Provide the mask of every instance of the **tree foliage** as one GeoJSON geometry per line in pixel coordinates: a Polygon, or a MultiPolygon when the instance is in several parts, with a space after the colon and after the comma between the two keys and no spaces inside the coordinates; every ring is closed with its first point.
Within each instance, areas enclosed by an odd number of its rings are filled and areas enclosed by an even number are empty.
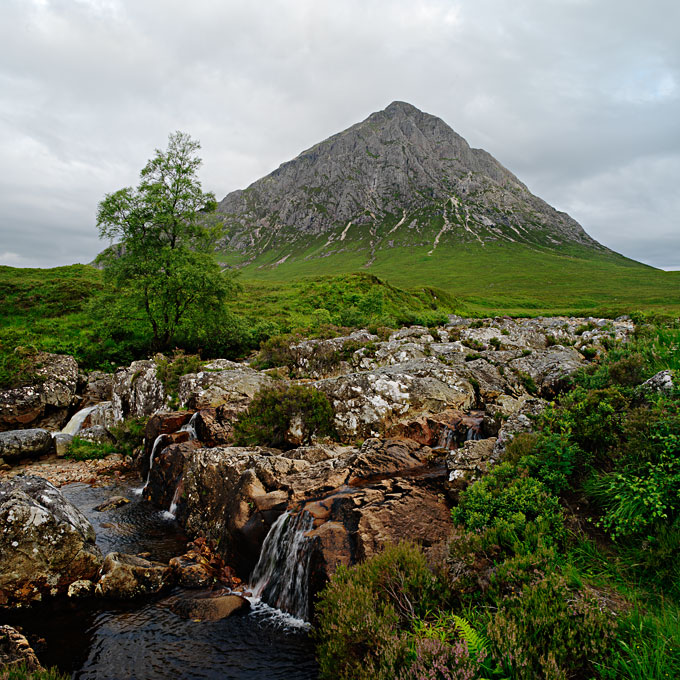
{"type": "Polygon", "coordinates": [[[98,207],[97,221],[100,237],[110,239],[113,244],[98,259],[104,265],[106,279],[115,285],[116,292],[111,301],[119,315],[129,316],[130,323],[143,319],[150,326],[153,348],[159,350],[168,348],[176,337],[189,325],[221,312],[223,303],[234,289],[233,279],[221,273],[214,257],[214,249],[222,227],[215,218],[217,204],[213,194],[203,192],[196,173],[202,161],[196,154],[201,145],[184,132],[170,134],[167,151],[157,150],[140,173],[140,184],[135,188],[127,187],[107,195],[98,207]]]}

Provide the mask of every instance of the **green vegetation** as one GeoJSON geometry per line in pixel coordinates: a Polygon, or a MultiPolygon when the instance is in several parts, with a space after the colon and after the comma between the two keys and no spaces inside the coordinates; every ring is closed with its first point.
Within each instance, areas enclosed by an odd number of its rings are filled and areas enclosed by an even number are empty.
{"type": "Polygon", "coordinates": [[[56,668],[52,668],[43,670],[30,670],[24,665],[18,665],[16,666],[8,666],[0,669],[0,680],[68,680],[71,674],[64,674],[60,672],[56,668]]]}
{"type": "Polygon", "coordinates": [[[64,457],[73,460],[90,460],[101,459],[111,454],[116,453],[118,449],[114,444],[107,442],[92,442],[75,435],[64,457]]]}
{"type": "Polygon", "coordinates": [[[238,417],[234,429],[234,441],[237,446],[247,446],[260,445],[288,449],[300,444],[307,444],[311,442],[312,437],[334,436],[333,410],[326,396],[314,388],[293,384],[293,385],[261,389],[255,396],[246,412],[238,417]],[[289,433],[293,429],[295,442],[291,441],[289,433]]]}
{"type": "Polygon", "coordinates": [[[318,599],[318,649],[323,677],[359,677],[560,679],[564,678],[659,679],[680,677],[680,391],[652,394],[639,386],[659,370],[671,368],[680,379],[677,351],[680,326],[642,325],[631,342],[611,350],[574,379],[573,388],[538,417],[534,433],[517,435],[507,448],[503,461],[464,491],[452,511],[453,529],[443,559],[432,552],[428,561],[416,546],[393,548],[359,566],[340,570],[318,599]],[[422,593],[422,600],[413,596],[414,586],[422,593]],[[406,551],[409,559],[393,557],[406,551]],[[356,659],[369,659],[363,667],[356,659]]]}

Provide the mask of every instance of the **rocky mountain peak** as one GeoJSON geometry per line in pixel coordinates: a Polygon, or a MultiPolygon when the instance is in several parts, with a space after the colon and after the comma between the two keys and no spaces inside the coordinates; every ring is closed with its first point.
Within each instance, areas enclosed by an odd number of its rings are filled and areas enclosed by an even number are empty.
{"type": "Polygon", "coordinates": [[[310,148],[244,190],[228,194],[219,205],[228,231],[222,247],[244,265],[257,260],[273,266],[303,258],[319,258],[351,252],[362,254],[368,267],[379,252],[394,248],[423,248],[430,257],[444,246],[469,242],[481,245],[505,241],[558,249],[571,243],[602,250],[575,221],[532,194],[522,182],[484,150],[471,148],[467,142],[440,118],[423,112],[407,102],[395,101],[379,112],[310,148]]]}

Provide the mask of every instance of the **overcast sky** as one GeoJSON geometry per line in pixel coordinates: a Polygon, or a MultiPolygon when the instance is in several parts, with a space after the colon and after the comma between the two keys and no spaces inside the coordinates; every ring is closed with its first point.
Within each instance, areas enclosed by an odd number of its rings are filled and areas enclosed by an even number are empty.
{"type": "Polygon", "coordinates": [[[165,148],[168,134],[179,129],[202,141],[202,186],[221,197],[263,176],[303,150],[400,99],[442,118],[473,146],[486,149],[545,200],[574,217],[595,238],[616,251],[658,267],[680,268],[680,1],[672,0],[249,0],[0,0],[0,264],[44,267],[91,261],[105,244],[97,239],[95,208],[106,193],[137,183],[139,171],[157,148],[165,148]]]}

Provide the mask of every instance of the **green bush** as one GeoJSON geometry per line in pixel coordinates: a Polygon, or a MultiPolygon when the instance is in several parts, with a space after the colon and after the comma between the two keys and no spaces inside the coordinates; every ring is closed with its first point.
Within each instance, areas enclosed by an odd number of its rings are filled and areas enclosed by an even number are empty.
{"type": "Polygon", "coordinates": [[[418,547],[410,543],[403,542],[396,546],[389,546],[380,554],[362,563],[349,568],[340,566],[317,600],[316,611],[318,623],[315,633],[321,677],[342,680],[392,680],[407,665],[409,657],[410,629],[415,618],[427,618],[428,613],[436,609],[442,597],[441,586],[428,566],[424,555],[418,547]]]}
{"type": "Polygon", "coordinates": [[[108,428],[116,441],[116,450],[125,455],[133,456],[135,452],[143,443],[145,434],[146,418],[128,418],[122,422],[114,425],[108,428]]]}
{"type": "Polygon", "coordinates": [[[262,388],[255,396],[246,412],[240,415],[234,426],[234,439],[237,446],[263,445],[286,449],[293,446],[287,439],[287,433],[293,425],[300,430],[300,440],[304,443],[309,443],[314,436],[335,436],[334,421],[334,412],[326,396],[314,388],[297,385],[262,388]]]}
{"type": "Polygon", "coordinates": [[[550,532],[557,540],[563,536],[563,522],[558,501],[540,480],[528,476],[525,470],[519,469],[509,463],[502,463],[493,468],[486,476],[461,493],[459,505],[452,509],[452,519],[472,531],[496,527],[501,527],[513,533],[520,539],[525,533],[527,523],[532,522],[546,523],[550,532]]]}
{"type": "Polygon", "coordinates": [[[592,677],[594,664],[604,659],[610,647],[614,632],[613,616],[602,610],[599,601],[586,591],[570,589],[562,576],[552,573],[532,584],[524,585],[518,594],[506,597],[501,603],[487,630],[496,658],[502,661],[506,671],[516,680],[562,680],[573,677],[592,677]]]}
{"type": "Polygon", "coordinates": [[[164,386],[166,394],[170,397],[170,405],[176,409],[178,405],[177,396],[179,388],[179,381],[182,376],[191,373],[195,373],[200,370],[202,363],[200,356],[196,355],[186,355],[183,350],[175,350],[171,358],[159,354],[154,357],[156,365],[156,373],[158,378],[164,386]]]}

